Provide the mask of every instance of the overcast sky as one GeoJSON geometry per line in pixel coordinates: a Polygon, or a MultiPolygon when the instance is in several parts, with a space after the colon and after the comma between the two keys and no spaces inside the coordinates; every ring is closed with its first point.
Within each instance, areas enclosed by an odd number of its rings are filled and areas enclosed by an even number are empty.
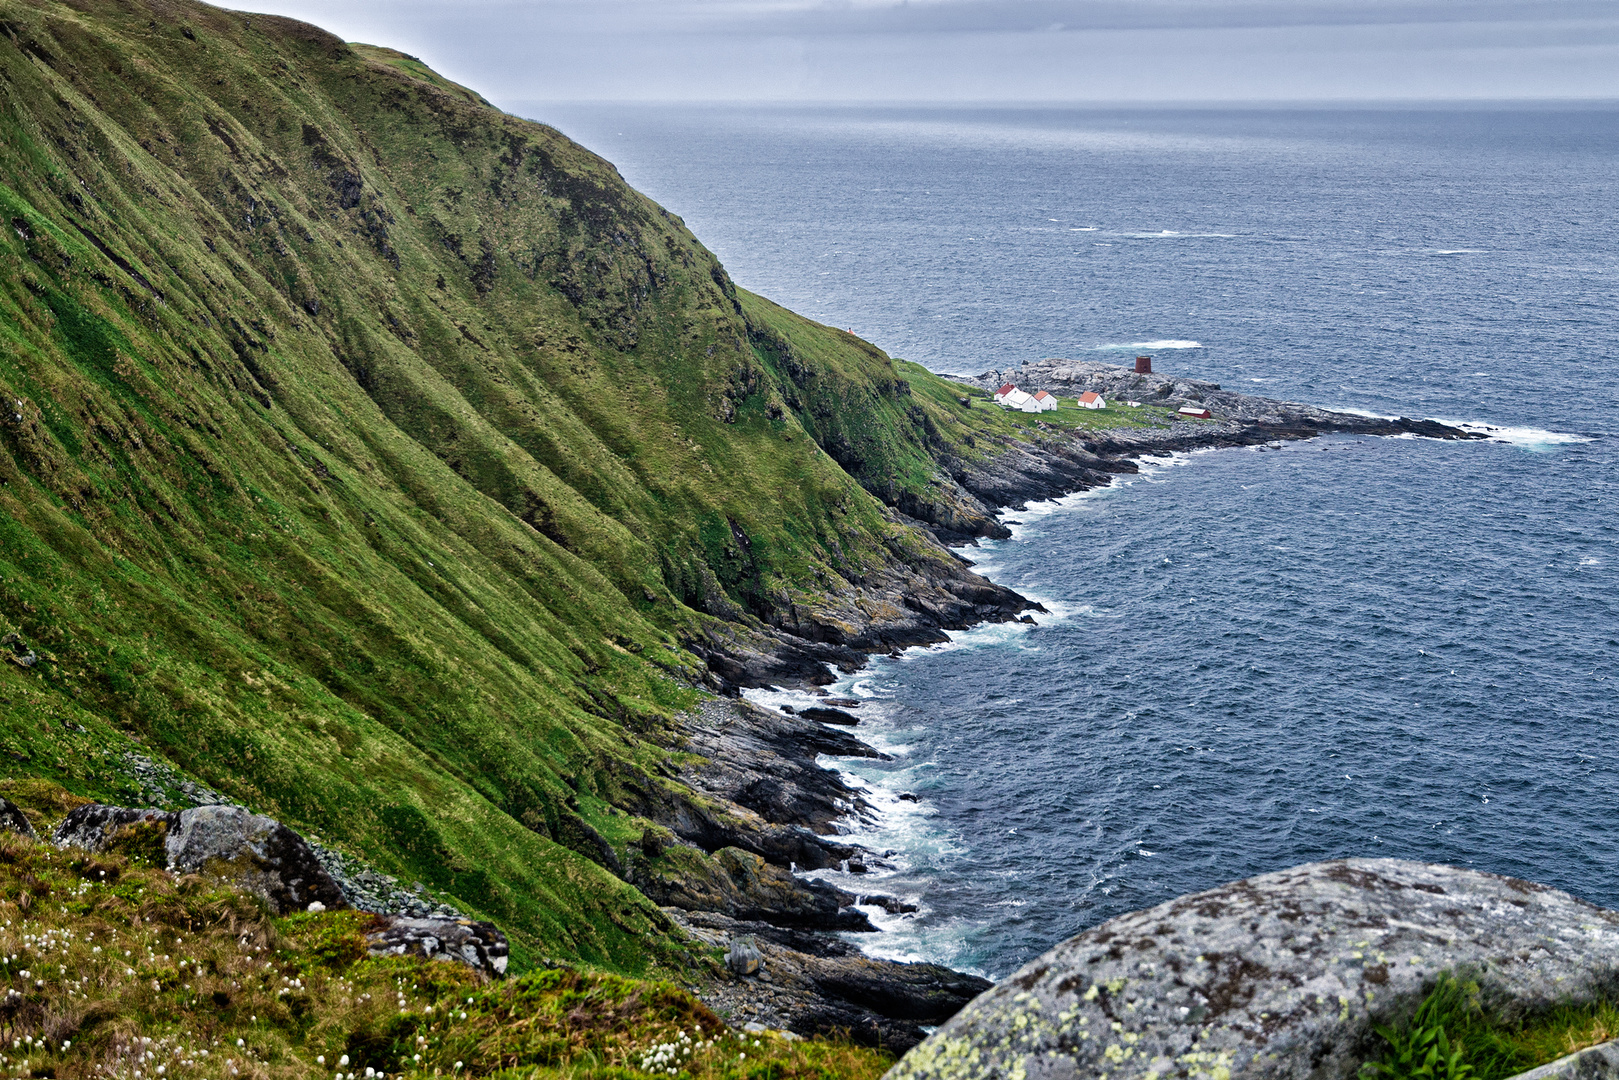
{"type": "Polygon", "coordinates": [[[1113,101],[1619,98],[1619,0],[250,0],[241,7],[305,18],[347,38],[403,49],[510,110],[529,102],[622,100],[1113,101]]]}

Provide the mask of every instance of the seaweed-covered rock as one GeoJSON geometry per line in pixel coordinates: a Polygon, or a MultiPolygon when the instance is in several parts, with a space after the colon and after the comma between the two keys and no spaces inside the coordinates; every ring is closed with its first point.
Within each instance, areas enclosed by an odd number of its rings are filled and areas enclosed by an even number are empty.
{"type": "Polygon", "coordinates": [[[1508,1020],[1559,1004],[1613,997],[1619,989],[1619,915],[1545,886],[1480,872],[1397,860],[1355,859],[1311,864],[1259,876],[1110,920],[1058,945],[976,1000],[898,1063],[888,1079],[1022,1077],[1031,1080],[1104,1076],[1350,1078],[1378,1051],[1373,1024],[1406,1019],[1441,971],[1456,970],[1479,982],[1486,1007],[1508,1020]]]}
{"type": "Polygon", "coordinates": [[[345,897],[300,835],[275,820],[234,806],[210,805],[176,812],[92,804],[75,808],[53,834],[57,846],[76,846],[99,852],[115,845],[129,828],[147,823],[157,828],[152,840],[162,839],[159,858],[172,873],[200,873],[230,881],[265,898],[280,914],[301,910],[316,902],[329,909],[347,907],[345,897]]]}
{"type": "Polygon", "coordinates": [[[502,977],[507,969],[509,954],[507,938],[491,923],[466,919],[436,919],[393,916],[382,926],[367,933],[366,940],[372,956],[413,955],[435,960],[460,962],[491,977],[502,977]]]}

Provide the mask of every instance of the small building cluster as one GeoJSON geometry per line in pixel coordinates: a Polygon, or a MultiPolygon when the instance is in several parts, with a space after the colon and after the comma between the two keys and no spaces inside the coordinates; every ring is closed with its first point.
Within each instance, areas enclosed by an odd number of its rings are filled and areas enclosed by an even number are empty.
{"type": "Polygon", "coordinates": [[[1056,409],[1058,405],[1057,398],[1046,391],[1038,391],[1033,394],[1026,393],[1010,382],[997,389],[993,396],[993,400],[1004,408],[1031,413],[1037,413],[1056,409]]]}

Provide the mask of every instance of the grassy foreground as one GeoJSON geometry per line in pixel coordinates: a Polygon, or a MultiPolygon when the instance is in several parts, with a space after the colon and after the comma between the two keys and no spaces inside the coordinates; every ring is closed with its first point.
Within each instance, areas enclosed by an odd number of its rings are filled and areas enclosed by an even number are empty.
{"type": "Polygon", "coordinates": [[[1587,1048],[1619,1038],[1619,1006],[1608,1000],[1559,1007],[1528,1017],[1506,1018],[1495,1014],[1481,998],[1479,985],[1469,979],[1443,975],[1407,1023],[1378,1029],[1386,1048],[1382,1057],[1362,1070],[1366,1077],[1393,1080],[1503,1080],[1587,1048]]]}
{"type": "Polygon", "coordinates": [[[273,919],[256,898],[195,876],[177,879],[131,855],[56,848],[0,832],[0,1036],[0,1074],[58,1080],[187,1078],[223,1080],[317,1077],[426,1076],[620,1077],[652,1074],[707,1078],[861,1078],[878,1076],[893,1060],[885,1053],[841,1044],[735,1034],[679,985],[562,969],[534,971],[504,982],[489,982],[457,963],[367,956],[363,934],[374,915],[329,911],[273,919]]]}

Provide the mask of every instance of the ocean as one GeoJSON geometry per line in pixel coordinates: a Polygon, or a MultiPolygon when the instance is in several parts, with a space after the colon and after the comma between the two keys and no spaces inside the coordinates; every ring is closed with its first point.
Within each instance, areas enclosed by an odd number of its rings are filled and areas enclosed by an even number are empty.
{"type": "MultiPolygon", "coordinates": [[[[1049,356],[1119,360],[1151,353],[1156,370],[1325,407],[1488,426],[1494,438],[1477,444],[1347,437],[1156,458],[1112,487],[1005,513],[1014,536],[962,551],[982,572],[1046,605],[1037,625],[985,626],[872,665],[832,689],[863,699],[859,733],[895,759],[827,762],[863,783],[878,813],[847,825],[853,838],[888,856],[867,876],[835,875],[842,887],[916,901],[912,916],[873,915],[884,931],[860,941],[874,955],[934,960],[1000,978],[1062,939],[1112,916],[1234,879],[1320,858],[1376,855],[1444,862],[1545,882],[1607,907],[1619,903],[1619,522],[1615,502],[1619,441],[1619,108],[1601,107],[1165,109],[565,106],[523,108],[612,160],[631,183],[682,217],[744,286],[939,372],[973,373],[1049,356]]],[[[761,703],[803,703],[805,695],[758,690],[761,703]]]]}

